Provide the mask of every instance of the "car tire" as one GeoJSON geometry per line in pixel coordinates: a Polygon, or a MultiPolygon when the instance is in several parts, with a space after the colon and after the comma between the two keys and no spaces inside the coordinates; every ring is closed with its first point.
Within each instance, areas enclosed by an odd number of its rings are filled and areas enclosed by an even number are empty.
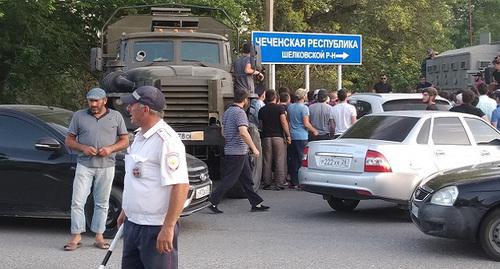
{"type": "Polygon", "coordinates": [[[496,261],[500,261],[500,208],[496,209],[488,214],[481,224],[479,234],[479,240],[481,245],[483,249],[490,258],[496,261]]]}
{"type": "Polygon", "coordinates": [[[354,210],[356,208],[360,201],[359,200],[347,199],[343,199],[330,196],[327,200],[328,203],[330,207],[336,211],[341,212],[350,212],[354,210]]]}
{"type": "MultiPolygon", "coordinates": [[[[260,153],[259,158],[252,155],[250,157],[250,164],[252,172],[253,185],[253,189],[257,192],[260,187],[262,175],[263,161],[260,134],[256,126],[251,124],[248,130],[252,138],[252,140],[260,153]]],[[[229,198],[240,199],[247,198],[247,196],[238,180],[233,187],[229,190],[226,196],[229,198]]]]}
{"type": "MultiPolygon", "coordinates": [[[[123,192],[121,188],[113,186],[112,190],[110,195],[109,202],[108,214],[106,222],[106,229],[103,234],[105,238],[113,238],[118,230],[117,224],[117,220],[121,212],[122,208],[122,194],[123,192]]],[[[93,198],[93,194],[91,193],[88,198],[85,207],[85,214],[86,224],[90,231],[92,219],[94,206],[93,198]]]]}

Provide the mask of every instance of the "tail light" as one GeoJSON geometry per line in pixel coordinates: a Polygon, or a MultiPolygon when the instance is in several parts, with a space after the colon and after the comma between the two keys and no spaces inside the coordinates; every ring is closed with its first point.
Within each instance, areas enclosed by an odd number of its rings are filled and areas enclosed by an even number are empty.
{"type": "Polygon", "coordinates": [[[303,148],[305,149],[304,150],[302,160],[302,166],[304,167],[308,167],[308,155],[309,147],[307,146],[303,148]]]}
{"type": "Polygon", "coordinates": [[[392,170],[386,158],[380,153],[376,151],[370,150],[368,150],[366,154],[365,161],[364,171],[367,172],[392,172],[392,170]]]}

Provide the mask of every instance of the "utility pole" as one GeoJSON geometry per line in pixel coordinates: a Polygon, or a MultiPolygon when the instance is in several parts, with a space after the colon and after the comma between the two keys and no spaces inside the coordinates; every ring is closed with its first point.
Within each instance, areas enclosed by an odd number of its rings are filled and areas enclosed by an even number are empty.
{"type": "Polygon", "coordinates": [[[473,44],[473,40],[472,23],[472,0],[468,0],[468,23],[469,41],[469,45],[472,46],[473,44]]]}
{"type": "MultiPolygon", "coordinates": [[[[273,30],[273,26],[274,4],[274,0],[266,0],[265,5],[265,14],[266,30],[272,32],[273,30]]],[[[267,80],[268,89],[275,89],[275,65],[273,64],[268,64],[270,65],[266,65],[267,75],[266,82],[267,80]]]]}

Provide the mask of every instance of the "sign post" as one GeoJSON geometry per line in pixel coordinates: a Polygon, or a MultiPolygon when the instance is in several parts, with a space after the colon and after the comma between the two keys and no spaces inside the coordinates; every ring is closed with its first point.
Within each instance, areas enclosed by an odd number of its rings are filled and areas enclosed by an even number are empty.
{"type": "MultiPolygon", "coordinates": [[[[252,34],[252,43],[259,48],[260,54],[259,58],[263,64],[301,64],[308,65],[312,64],[329,65],[338,65],[338,88],[340,89],[342,85],[341,81],[342,77],[342,65],[362,65],[362,35],[356,35],[333,34],[315,33],[272,32],[254,31],[252,34]]],[[[308,74],[305,82],[309,81],[308,74]]]]}

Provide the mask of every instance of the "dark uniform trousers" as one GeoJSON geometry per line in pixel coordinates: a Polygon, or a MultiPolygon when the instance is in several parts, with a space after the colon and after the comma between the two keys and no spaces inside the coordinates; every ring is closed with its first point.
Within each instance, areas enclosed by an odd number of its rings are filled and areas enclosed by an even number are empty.
{"type": "Polygon", "coordinates": [[[170,253],[164,254],[160,254],[156,248],[157,238],[162,226],[139,225],[126,220],[124,224],[123,240],[124,244],[123,246],[122,269],[178,269],[178,254],[177,239],[179,231],[179,224],[177,223],[174,230],[173,249],[170,253]]]}
{"type": "Polygon", "coordinates": [[[216,189],[212,193],[209,200],[213,205],[218,205],[224,196],[227,191],[232,188],[235,183],[239,180],[246,194],[251,205],[255,206],[261,203],[263,200],[253,189],[252,171],[250,167],[249,155],[224,155],[224,173],[221,181],[216,189]]]}

